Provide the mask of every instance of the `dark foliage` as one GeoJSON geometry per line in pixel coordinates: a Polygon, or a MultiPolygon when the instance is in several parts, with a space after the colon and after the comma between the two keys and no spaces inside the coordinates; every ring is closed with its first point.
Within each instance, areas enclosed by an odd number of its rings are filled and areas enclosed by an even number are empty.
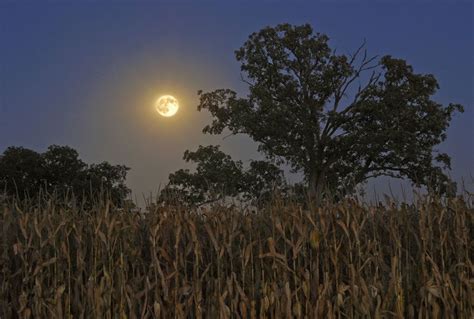
{"type": "Polygon", "coordinates": [[[197,164],[196,171],[192,172],[188,169],[181,169],[169,175],[169,184],[161,191],[160,202],[178,201],[196,206],[223,200],[229,197],[239,197],[256,205],[260,205],[269,199],[276,189],[282,189],[285,185],[282,172],[277,166],[265,161],[251,161],[249,166],[246,170],[241,161],[234,161],[230,156],[219,150],[219,146],[200,146],[196,152],[185,151],[183,160],[197,164]]]}
{"type": "Polygon", "coordinates": [[[41,190],[53,192],[60,196],[74,196],[80,201],[89,201],[102,195],[109,196],[119,205],[124,201],[130,191],[125,184],[126,175],[129,168],[122,165],[113,165],[107,162],[88,165],[81,160],[77,151],[67,146],[51,145],[45,153],[40,153],[21,147],[8,147],[0,158],[0,187],[10,196],[14,195],[21,199],[36,197],[41,190]]]}
{"type": "Polygon", "coordinates": [[[220,134],[226,129],[233,134],[246,134],[258,143],[260,150],[271,160],[288,163],[295,172],[302,172],[311,196],[319,200],[329,194],[339,196],[353,192],[356,186],[373,177],[384,176],[410,179],[414,184],[427,186],[430,191],[448,194],[455,192],[455,187],[443,171],[450,168],[450,157],[446,154],[438,152],[434,147],[446,139],[446,130],[455,111],[463,112],[462,106],[457,104],[442,105],[432,99],[439,86],[433,74],[417,74],[406,61],[389,56],[369,57],[365,49],[365,43],[351,55],[338,54],[330,48],[327,35],[313,32],[311,25],[293,26],[285,23],[274,27],[268,27],[252,34],[236,54],[249,89],[248,97],[238,97],[236,92],[229,89],[219,89],[208,93],[199,92],[200,98],[199,110],[207,109],[211,114],[214,121],[203,129],[203,133],[220,134]]]}

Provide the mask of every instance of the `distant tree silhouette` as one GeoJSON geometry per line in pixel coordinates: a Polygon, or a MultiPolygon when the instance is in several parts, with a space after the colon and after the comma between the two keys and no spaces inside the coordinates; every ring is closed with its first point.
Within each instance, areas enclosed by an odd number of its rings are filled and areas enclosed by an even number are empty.
{"type": "Polygon", "coordinates": [[[86,192],[89,188],[93,193],[102,190],[108,192],[107,196],[110,196],[115,203],[123,204],[130,192],[130,190],[125,183],[127,173],[129,168],[123,165],[113,165],[107,162],[103,162],[98,164],[90,164],[85,171],[85,178],[81,179],[87,183],[83,188],[86,192]]]}
{"type": "Polygon", "coordinates": [[[44,181],[48,189],[54,190],[63,193],[74,190],[75,192],[82,191],[85,175],[84,175],[88,165],[80,159],[77,151],[67,146],[50,145],[46,152],[41,155],[43,162],[44,181]]]}
{"type": "Polygon", "coordinates": [[[90,200],[100,195],[110,196],[115,203],[119,205],[125,200],[130,191],[125,184],[126,174],[129,169],[122,165],[112,165],[107,162],[88,165],[81,160],[77,151],[67,146],[51,145],[46,152],[40,153],[21,147],[8,147],[0,158],[0,188],[6,191],[8,195],[23,198],[36,196],[41,189],[50,192],[54,192],[60,196],[73,195],[80,200],[90,200]]]}
{"type": "Polygon", "coordinates": [[[233,161],[230,156],[219,150],[219,146],[200,146],[195,152],[185,151],[184,156],[184,161],[196,163],[196,172],[185,169],[181,169],[169,175],[169,184],[162,190],[159,201],[164,202],[179,201],[183,203],[195,206],[211,203],[231,197],[239,196],[244,200],[248,201],[257,206],[265,202],[275,189],[282,189],[285,185],[282,171],[277,166],[265,161],[251,161],[248,169],[244,169],[242,161],[233,161]]]}
{"type": "MultiPolygon", "coordinates": [[[[275,27],[267,27],[253,34],[236,53],[236,58],[241,64],[244,82],[248,84],[249,94],[245,97],[238,97],[236,92],[229,89],[220,89],[210,92],[199,92],[200,100],[198,110],[208,109],[213,118],[212,123],[203,128],[203,133],[220,134],[226,129],[232,134],[246,134],[258,143],[258,149],[270,160],[278,164],[288,163],[294,172],[302,172],[311,197],[318,200],[329,194],[340,196],[353,192],[356,186],[372,177],[385,176],[410,179],[416,185],[427,185],[430,191],[448,193],[454,191],[454,185],[443,171],[450,168],[450,158],[447,154],[438,152],[433,148],[446,139],[446,130],[455,111],[463,112],[463,107],[458,104],[443,105],[431,99],[438,89],[438,83],[432,74],[417,74],[406,61],[389,56],[369,57],[365,49],[365,43],[350,55],[337,54],[328,44],[328,38],[325,34],[314,33],[310,25],[293,26],[288,24],[282,24],[275,27]]],[[[180,180],[197,177],[181,170],[180,180]]],[[[171,184],[176,184],[176,175],[171,175],[171,184]]],[[[220,156],[225,161],[230,161],[228,157],[220,156]]]]}
{"type": "Polygon", "coordinates": [[[41,155],[34,151],[21,147],[8,147],[0,158],[0,191],[6,190],[8,194],[22,197],[26,194],[36,194],[42,185],[45,177],[44,166],[44,161],[41,155]]]}

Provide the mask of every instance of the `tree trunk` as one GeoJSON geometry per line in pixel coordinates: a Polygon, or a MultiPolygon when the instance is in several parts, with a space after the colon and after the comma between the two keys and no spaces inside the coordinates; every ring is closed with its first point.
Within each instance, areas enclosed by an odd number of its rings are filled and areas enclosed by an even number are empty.
{"type": "Polygon", "coordinates": [[[323,197],[325,175],[324,171],[320,171],[314,170],[316,171],[311,172],[309,180],[309,195],[310,199],[316,203],[316,205],[321,205],[323,197]]]}

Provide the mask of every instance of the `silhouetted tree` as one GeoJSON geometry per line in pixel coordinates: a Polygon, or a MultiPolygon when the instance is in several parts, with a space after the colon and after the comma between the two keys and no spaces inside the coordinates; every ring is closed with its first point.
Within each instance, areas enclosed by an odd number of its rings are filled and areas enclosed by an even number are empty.
{"type": "Polygon", "coordinates": [[[181,169],[169,175],[169,183],[162,191],[160,197],[161,202],[179,201],[183,203],[198,206],[237,196],[256,205],[261,204],[268,199],[275,187],[280,188],[285,184],[282,171],[274,165],[265,161],[251,161],[249,169],[245,170],[241,161],[233,161],[230,156],[219,150],[219,146],[200,146],[196,152],[185,151],[183,159],[187,162],[192,162],[196,164],[196,169],[194,173],[187,169],[181,169]]]}
{"type": "Polygon", "coordinates": [[[283,171],[277,166],[267,161],[260,160],[256,161],[250,161],[249,168],[245,171],[243,181],[243,187],[245,191],[244,195],[244,199],[252,201],[258,205],[266,203],[271,200],[272,196],[278,191],[281,195],[286,194],[289,187],[285,181],[283,171]]]}
{"type": "Polygon", "coordinates": [[[82,188],[86,177],[84,174],[87,169],[87,164],[80,159],[78,152],[70,147],[66,146],[50,145],[46,152],[41,155],[43,162],[44,171],[48,189],[64,194],[68,192],[82,192],[82,188]]]}
{"type": "Polygon", "coordinates": [[[86,185],[93,193],[102,190],[109,193],[105,195],[110,197],[115,203],[122,205],[130,192],[130,190],[125,183],[127,173],[129,168],[123,165],[113,165],[107,162],[103,162],[99,164],[91,164],[85,172],[85,181],[90,185],[86,185]]]}
{"type": "Polygon", "coordinates": [[[403,60],[387,56],[380,58],[367,56],[364,44],[351,55],[338,54],[328,46],[328,38],[325,34],[314,33],[310,25],[295,26],[282,24],[275,27],[267,27],[252,35],[235,54],[245,76],[243,80],[248,84],[249,92],[248,97],[239,97],[231,89],[220,89],[207,93],[199,92],[200,98],[199,110],[207,109],[213,117],[212,123],[203,129],[203,133],[220,134],[226,129],[233,134],[246,134],[258,143],[259,148],[269,159],[290,164],[293,171],[303,173],[311,196],[319,201],[325,194],[345,194],[354,190],[355,186],[372,177],[385,176],[410,179],[415,185],[425,185],[434,191],[446,192],[453,189],[452,184],[442,170],[450,168],[450,157],[446,154],[437,152],[434,147],[446,139],[446,130],[455,111],[464,111],[460,104],[443,105],[434,101],[432,97],[438,89],[438,83],[432,74],[416,74],[412,67],[403,60]]]}
{"type": "Polygon", "coordinates": [[[130,191],[125,184],[128,167],[121,165],[112,165],[107,162],[88,165],[81,160],[77,151],[67,146],[52,145],[43,154],[21,147],[8,147],[0,158],[0,184],[1,190],[6,190],[8,195],[22,198],[36,196],[41,189],[50,192],[54,192],[59,196],[73,195],[79,200],[84,200],[88,201],[101,195],[110,197],[117,205],[121,205],[126,198],[130,191]]]}
{"type": "Polygon", "coordinates": [[[45,178],[44,161],[40,154],[34,151],[21,147],[12,147],[7,148],[0,157],[0,191],[7,191],[7,194],[13,195],[17,195],[22,197],[26,194],[35,194],[44,184],[45,178]]]}

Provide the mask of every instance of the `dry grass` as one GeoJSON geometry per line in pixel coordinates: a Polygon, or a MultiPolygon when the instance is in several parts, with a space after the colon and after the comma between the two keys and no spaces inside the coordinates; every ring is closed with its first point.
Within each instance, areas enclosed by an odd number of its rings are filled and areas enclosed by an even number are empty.
{"type": "Polygon", "coordinates": [[[254,213],[245,213],[236,209],[215,208],[200,214],[183,211],[178,208],[162,208],[141,216],[136,213],[117,211],[106,202],[86,211],[49,200],[34,205],[26,203],[4,203],[0,215],[0,318],[293,318],[472,318],[474,305],[473,252],[474,210],[459,199],[442,204],[438,199],[425,199],[414,206],[369,208],[352,201],[307,211],[290,204],[276,203],[270,208],[254,213]]]}

